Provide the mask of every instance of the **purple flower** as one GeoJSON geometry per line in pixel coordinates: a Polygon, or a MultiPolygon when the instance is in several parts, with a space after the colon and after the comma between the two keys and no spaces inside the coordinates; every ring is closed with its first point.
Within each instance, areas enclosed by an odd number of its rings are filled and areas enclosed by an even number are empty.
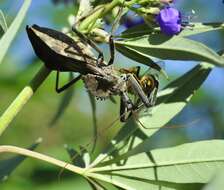
{"type": "Polygon", "coordinates": [[[161,29],[161,31],[167,35],[171,35],[170,36],[177,34],[181,31],[181,14],[177,9],[169,7],[165,7],[167,8],[162,9],[156,17],[156,21],[157,21],[161,29]]]}

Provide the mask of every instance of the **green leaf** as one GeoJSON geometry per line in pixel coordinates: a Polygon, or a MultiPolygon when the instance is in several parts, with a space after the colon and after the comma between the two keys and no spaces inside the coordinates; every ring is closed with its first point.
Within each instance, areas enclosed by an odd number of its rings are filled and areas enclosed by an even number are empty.
{"type": "Polygon", "coordinates": [[[4,32],[6,32],[8,28],[6,20],[4,14],[0,8],[0,25],[4,32]]]}
{"type": "Polygon", "coordinates": [[[224,29],[224,24],[222,23],[190,23],[194,26],[191,28],[187,28],[183,30],[180,34],[177,35],[179,36],[190,36],[204,33],[209,32],[219,31],[224,29]]]}
{"type": "MultiPolygon", "coordinates": [[[[211,63],[218,66],[224,66],[224,57],[220,56],[211,49],[199,42],[177,36],[170,37],[160,34],[155,34],[153,35],[134,38],[122,41],[115,41],[116,47],[117,49],[126,48],[130,48],[138,52],[143,55],[156,57],[161,59],[172,60],[186,60],[203,61],[211,63]]],[[[141,62],[140,60],[139,58],[139,62],[141,62]]]]}
{"type": "Polygon", "coordinates": [[[105,188],[95,180],[90,178],[86,178],[89,183],[90,186],[92,190],[108,190],[105,188]]]}
{"type": "MultiPolygon", "coordinates": [[[[149,152],[147,146],[144,147],[143,153],[135,154],[128,154],[128,161],[125,165],[121,166],[113,165],[109,165],[104,167],[94,168],[89,170],[88,175],[93,177],[99,173],[109,175],[111,179],[116,179],[117,176],[126,177],[124,178],[132,179],[149,183],[165,182],[174,183],[207,183],[215,175],[218,170],[224,170],[224,140],[211,140],[209,141],[205,141],[190,143],[168,148],[156,149],[149,152]]],[[[122,184],[122,181],[119,182],[122,184]]]]}
{"type": "Polygon", "coordinates": [[[206,79],[212,69],[211,65],[207,63],[201,63],[192,69],[182,76],[173,81],[164,88],[158,95],[156,106],[151,109],[147,110],[143,109],[139,114],[139,119],[140,123],[138,122],[139,127],[146,135],[151,136],[167,123],[179,113],[180,113],[190,100],[196,91],[203,83],[206,79]],[[142,124],[148,129],[145,129],[140,125],[142,124]]]}
{"type": "MultiPolygon", "coordinates": [[[[20,156],[15,156],[6,160],[1,160],[0,163],[0,180],[6,180],[8,177],[19,165],[20,164],[28,157],[24,156],[18,155],[20,156]]],[[[27,149],[31,150],[34,150],[42,141],[41,137],[40,139],[39,139],[27,149]]]]}
{"type": "MultiPolygon", "coordinates": [[[[74,94],[74,84],[73,86],[66,90],[59,104],[57,111],[50,122],[49,127],[50,127],[54,126],[57,122],[63,115],[66,109],[69,105],[72,100],[72,98],[74,94]]],[[[69,77],[69,81],[71,81],[73,78],[72,73],[70,73],[69,77]]]]}
{"type": "Polygon", "coordinates": [[[152,180],[141,180],[138,178],[126,177],[118,175],[114,175],[112,176],[108,174],[105,174],[101,175],[94,175],[95,178],[100,179],[117,186],[118,187],[119,187],[123,190],[123,189],[128,190],[139,190],[140,187],[141,189],[142,190],[200,190],[203,185],[204,184],[200,184],[192,183],[193,184],[187,183],[172,183],[152,180]]]}
{"type": "Polygon", "coordinates": [[[116,187],[110,183],[107,183],[103,181],[97,180],[91,178],[87,178],[88,181],[93,190],[122,190],[118,187],[116,187]]]}
{"type": "Polygon", "coordinates": [[[209,183],[202,189],[205,190],[219,190],[223,189],[224,183],[223,178],[224,180],[224,175],[223,171],[219,171],[216,175],[210,182],[211,183],[209,183]]]}
{"type": "Polygon", "coordinates": [[[1,63],[5,55],[8,50],[8,49],[17,33],[21,24],[25,17],[27,11],[31,3],[31,0],[24,0],[24,2],[19,12],[16,17],[11,24],[7,31],[3,36],[0,41],[1,50],[0,53],[0,63],[1,63]]]}
{"type": "MultiPolygon", "coordinates": [[[[223,23],[191,23],[192,27],[186,27],[177,35],[180,36],[190,36],[200,34],[207,32],[211,32],[220,30],[224,30],[223,23]]],[[[141,24],[130,28],[121,33],[122,34],[118,37],[125,38],[133,38],[145,35],[148,35],[153,33],[159,32],[159,28],[153,28],[155,29],[150,28],[147,24],[141,24]]]]}

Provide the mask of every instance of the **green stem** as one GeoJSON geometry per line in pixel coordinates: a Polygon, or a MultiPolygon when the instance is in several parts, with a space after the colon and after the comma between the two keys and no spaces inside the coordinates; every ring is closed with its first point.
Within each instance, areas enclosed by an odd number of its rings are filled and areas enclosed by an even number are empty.
{"type": "Polygon", "coordinates": [[[122,0],[113,0],[112,2],[105,5],[101,8],[96,11],[91,15],[84,20],[82,22],[79,27],[80,32],[81,31],[85,31],[90,25],[95,25],[93,24],[97,21],[96,20],[103,17],[114,8],[120,4],[121,4],[122,0]]]}
{"type": "Polygon", "coordinates": [[[1,146],[0,147],[0,154],[5,152],[14,153],[30,157],[47,162],[53,164],[62,168],[66,168],[66,169],[78,174],[83,175],[85,175],[84,174],[86,170],[84,169],[73,165],[57,159],[51,157],[40,153],[29,150],[22,148],[21,148],[14,146],[3,145],[1,146]]]}
{"type": "Polygon", "coordinates": [[[3,132],[4,132],[11,122],[19,112],[32,96],[39,86],[40,86],[50,73],[50,70],[43,66],[30,83],[30,84],[24,87],[24,88],[17,97],[11,104],[3,114],[0,118],[0,137],[3,132]]]}

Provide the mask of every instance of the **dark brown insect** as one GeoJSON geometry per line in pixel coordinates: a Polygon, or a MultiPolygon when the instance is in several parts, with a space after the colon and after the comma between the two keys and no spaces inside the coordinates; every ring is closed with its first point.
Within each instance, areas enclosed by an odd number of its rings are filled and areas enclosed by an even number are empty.
{"type": "Polygon", "coordinates": [[[94,43],[79,32],[73,27],[73,30],[79,37],[77,41],[73,39],[65,34],[55,30],[35,25],[31,27],[27,26],[27,33],[36,54],[44,63],[47,68],[57,71],[56,84],[56,90],[58,93],[63,91],[80,79],[82,79],[87,89],[94,96],[100,99],[104,99],[118,94],[121,98],[120,111],[121,117],[121,121],[126,121],[126,113],[131,112],[139,108],[140,104],[143,103],[146,107],[150,107],[154,105],[159,83],[157,79],[152,75],[146,75],[140,76],[139,72],[141,67],[137,67],[129,69],[115,69],[112,64],[114,59],[114,46],[112,38],[110,38],[110,47],[111,57],[108,63],[105,62],[102,53],[94,43]],[[63,86],[59,88],[59,72],[76,72],[80,74],[75,78],[63,86]],[[91,46],[99,54],[98,58],[95,58],[91,51],[87,51],[87,45],[91,46]],[[136,100],[134,101],[130,98],[129,94],[133,94],[136,100]]]}

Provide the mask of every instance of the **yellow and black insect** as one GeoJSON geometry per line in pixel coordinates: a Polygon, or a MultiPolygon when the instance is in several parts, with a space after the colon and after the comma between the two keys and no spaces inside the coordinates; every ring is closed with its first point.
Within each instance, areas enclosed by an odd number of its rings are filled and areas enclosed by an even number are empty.
{"type": "Polygon", "coordinates": [[[126,100],[121,98],[120,111],[121,121],[126,121],[126,113],[130,111],[131,112],[133,112],[137,110],[143,105],[148,108],[153,106],[154,105],[156,101],[156,97],[158,90],[159,86],[159,82],[156,75],[146,73],[142,75],[140,75],[140,67],[138,66],[127,69],[124,68],[120,69],[120,72],[126,75],[127,81],[127,91],[131,94],[133,94],[135,98],[134,103],[132,101],[132,106],[128,111],[128,107],[126,101],[126,100]]]}

